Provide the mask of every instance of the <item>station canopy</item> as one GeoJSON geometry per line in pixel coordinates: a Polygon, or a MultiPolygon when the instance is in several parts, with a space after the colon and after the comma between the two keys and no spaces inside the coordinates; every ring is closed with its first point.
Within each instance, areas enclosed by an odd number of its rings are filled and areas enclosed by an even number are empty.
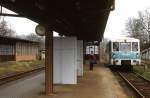
{"type": "Polygon", "coordinates": [[[45,23],[49,25],[51,29],[55,31],[60,33],[60,35],[71,36],[77,36],[79,40],[80,39],[87,41],[93,41],[98,40],[96,41],[101,41],[106,25],[108,17],[110,12],[113,8],[114,0],[1,0],[0,3],[2,6],[17,13],[21,16],[28,18],[38,23],[45,23]]]}

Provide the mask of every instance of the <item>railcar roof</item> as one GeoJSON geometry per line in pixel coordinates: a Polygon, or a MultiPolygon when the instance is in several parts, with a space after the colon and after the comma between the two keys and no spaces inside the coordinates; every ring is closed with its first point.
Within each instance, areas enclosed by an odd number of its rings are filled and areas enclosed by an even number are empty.
{"type": "Polygon", "coordinates": [[[5,36],[0,36],[0,43],[10,43],[21,42],[32,43],[39,44],[39,42],[35,41],[33,41],[25,39],[18,38],[5,36]]]}
{"type": "Polygon", "coordinates": [[[133,42],[139,42],[140,40],[135,38],[127,37],[118,37],[120,38],[115,38],[110,40],[110,41],[115,42],[124,42],[124,41],[128,42],[132,41],[133,42]]]}

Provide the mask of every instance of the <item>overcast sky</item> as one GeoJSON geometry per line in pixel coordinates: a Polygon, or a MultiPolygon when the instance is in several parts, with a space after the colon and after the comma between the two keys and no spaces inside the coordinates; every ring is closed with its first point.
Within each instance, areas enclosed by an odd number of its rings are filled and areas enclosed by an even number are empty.
{"type": "MultiPolygon", "coordinates": [[[[124,28],[126,20],[130,17],[137,17],[138,10],[139,11],[144,10],[148,8],[149,6],[150,8],[150,0],[116,0],[116,9],[110,13],[110,14],[107,24],[106,29],[104,35],[104,37],[109,38],[117,37],[122,35],[122,31],[123,31],[125,27],[124,28]]],[[[11,17],[7,18],[7,20],[9,22],[9,26],[11,26],[17,33],[17,34],[21,35],[19,34],[26,34],[24,35],[35,32],[35,28],[37,24],[37,23],[31,21],[25,18],[18,18],[11,17]]]]}
{"type": "Polygon", "coordinates": [[[150,8],[150,0],[116,0],[116,9],[110,13],[110,14],[107,24],[106,29],[104,35],[105,38],[111,38],[111,39],[115,37],[124,36],[123,34],[122,34],[125,28],[125,24],[127,19],[130,17],[137,17],[138,15],[138,11],[142,11],[148,9],[146,8],[150,8]]]}

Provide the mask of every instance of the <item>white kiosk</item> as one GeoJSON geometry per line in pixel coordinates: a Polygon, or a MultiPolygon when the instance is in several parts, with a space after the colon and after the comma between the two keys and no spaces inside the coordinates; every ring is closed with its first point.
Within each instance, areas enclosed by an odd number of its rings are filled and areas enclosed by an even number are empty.
{"type": "Polygon", "coordinates": [[[79,40],[78,41],[76,37],[54,37],[54,42],[53,40],[54,45],[53,49],[54,51],[54,55],[53,53],[54,59],[53,58],[54,63],[54,83],[57,84],[76,84],[77,82],[77,76],[83,76],[83,41],[79,40]]]}
{"type": "Polygon", "coordinates": [[[55,37],[54,40],[54,55],[53,53],[54,57],[54,83],[57,84],[76,84],[77,82],[77,39],[74,37],[55,37]]]}

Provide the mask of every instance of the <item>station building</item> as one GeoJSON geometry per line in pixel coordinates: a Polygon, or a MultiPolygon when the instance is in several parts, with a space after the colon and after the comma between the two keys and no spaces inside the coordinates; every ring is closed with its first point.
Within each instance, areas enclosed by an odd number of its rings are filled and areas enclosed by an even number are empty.
{"type": "Polygon", "coordinates": [[[32,60],[36,60],[38,56],[39,46],[39,42],[31,41],[23,39],[8,37],[0,36],[0,62],[7,61],[21,61],[32,60]]]}
{"type": "MultiPolygon", "coordinates": [[[[36,28],[36,32],[40,35],[45,35],[45,90],[45,94],[48,95],[52,94],[54,89],[54,83],[71,84],[76,84],[77,82],[77,72],[78,66],[74,66],[79,63],[79,65],[83,65],[79,58],[78,56],[83,57],[81,55],[77,55],[77,52],[82,54],[82,48],[83,47],[76,47],[82,45],[82,41],[78,46],[77,42],[77,40],[88,41],[92,42],[95,41],[101,41],[103,36],[104,32],[110,12],[111,11],[115,9],[115,0],[89,0],[85,1],[81,0],[74,1],[70,0],[71,1],[65,0],[62,1],[58,0],[34,0],[30,1],[24,0],[3,0],[5,1],[0,3],[1,6],[18,13],[17,15],[15,14],[11,14],[1,13],[1,15],[6,16],[21,17],[25,17],[34,21],[38,23],[39,24],[36,28]],[[67,37],[75,36],[77,38],[73,38],[63,39],[63,42],[60,38],[56,41],[54,41],[58,44],[53,44],[53,36],[53,31],[59,32],[59,35],[63,35],[67,37]],[[52,72],[57,72],[60,74],[56,74],[52,72]],[[63,66],[59,67],[60,63],[63,66]],[[70,44],[70,43],[74,43],[75,44],[70,44]],[[72,65],[73,66],[68,66],[68,65],[72,65]],[[77,50],[81,50],[81,51],[77,51],[77,50]],[[63,46],[65,45],[66,47],[63,46]],[[58,77],[53,77],[56,76],[58,77]]],[[[15,59],[18,54],[18,53],[15,52],[15,59]]],[[[79,69],[83,70],[82,66],[79,66],[79,69]]],[[[95,47],[90,46],[91,48],[89,49],[93,49],[95,47]]],[[[17,44],[15,44],[15,47],[17,47],[17,44]]]]}

